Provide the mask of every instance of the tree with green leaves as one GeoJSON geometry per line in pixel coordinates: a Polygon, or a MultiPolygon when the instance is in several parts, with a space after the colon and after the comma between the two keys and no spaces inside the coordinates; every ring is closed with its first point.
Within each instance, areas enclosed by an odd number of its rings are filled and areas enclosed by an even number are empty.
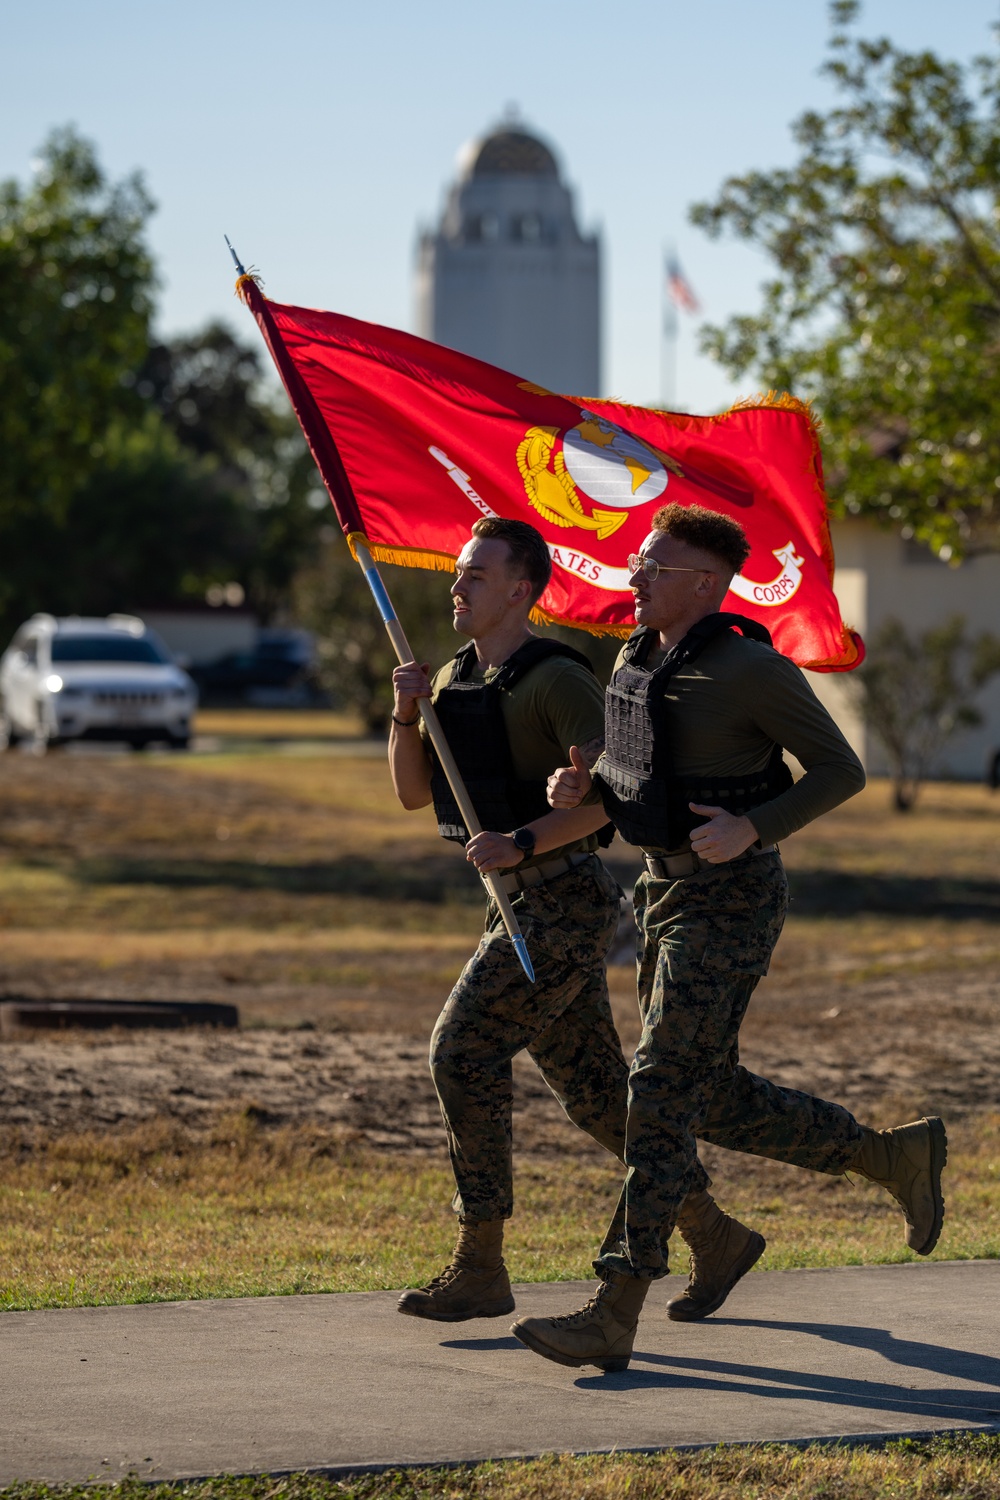
{"type": "Polygon", "coordinates": [[[109,186],[89,145],[70,130],[55,131],[41,151],[34,178],[26,188],[12,180],[0,184],[0,488],[0,612],[8,622],[27,606],[18,564],[63,525],[74,496],[103,465],[108,428],[135,407],[125,382],[145,356],[154,285],[153,263],[143,233],[152,206],[139,176],[109,186]]]}
{"type": "Polygon", "coordinates": [[[251,604],[264,619],[272,619],[288,605],[292,580],[299,567],[316,555],[318,529],[327,521],[329,502],[300,429],[283,393],[265,383],[260,349],[244,344],[220,322],[212,322],[197,333],[152,346],[134,382],[137,395],[152,406],[178,442],[210,469],[217,488],[235,500],[241,524],[234,528],[227,578],[242,583],[251,604]]]}
{"type": "Polygon", "coordinates": [[[984,722],[975,700],[986,684],[1000,669],[1000,639],[986,632],[968,637],[963,617],[957,616],[913,638],[897,618],[886,619],[870,642],[864,664],[851,676],[865,721],[883,745],[889,765],[894,805],[899,812],[913,807],[921,783],[952,738],[984,722]]]}
{"type": "MultiPolygon", "coordinates": [[[[293,595],[294,616],[317,637],[319,681],[337,705],[350,705],[360,713],[368,734],[379,735],[387,732],[393,701],[391,676],[397,660],[363,574],[351,556],[339,529],[329,524],[323,528],[321,550],[312,565],[302,569],[296,579],[293,595]]],[[[380,571],[418,661],[430,661],[433,670],[451,658],[464,641],[454,633],[449,589],[453,579],[447,574],[380,563],[380,571]]]]}
{"type": "Polygon", "coordinates": [[[30,183],[0,183],[0,550],[0,630],[11,630],[36,609],[97,614],[203,600],[211,585],[237,580],[264,619],[273,618],[287,604],[293,575],[313,547],[326,502],[299,429],[280,394],[265,383],[259,354],[216,323],[189,337],[158,343],[151,336],[156,274],[145,234],[153,205],[139,176],[109,183],[89,142],[65,128],[44,143],[30,183]]]}
{"type": "Polygon", "coordinates": [[[839,510],[896,526],[950,560],[1000,547],[1000,178],[1000,48],[964,67],[931,53],[902,51],[887,39],[862,40],[850,30],[860,10],[855,0],[837,0],[827,73],[842,97],[835,109],[802,114],[792,129],[800,152],[794,166],[729,178],[714,201],[694,206],[691,219],[714,237],[727,231],[764,249],[773,266],[759,311],[703,331],[703,346],[736,377],[748,375],[814,402],[824,423],[832,496],[839,510]]]}

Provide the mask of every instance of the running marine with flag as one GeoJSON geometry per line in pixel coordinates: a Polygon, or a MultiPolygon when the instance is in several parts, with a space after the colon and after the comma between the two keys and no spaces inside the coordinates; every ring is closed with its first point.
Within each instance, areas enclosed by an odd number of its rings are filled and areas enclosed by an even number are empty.
{"type": "MultiPolygon", "coordinates": [[[[728,580],[748,614],[762,613],[783,652],[816,670],[846,670],[861,661],[863,644],[841,621],[831,585],[833,568],[816,434],[807,410],[788,398],[746,404],[719,418],[699,419],[556,394],[474,359],[402,333],[330,314],[280,306],[265,300],[256,279],[241,268],[237,289],[258,319],[355,556],[362,565],[391,635],[396,620],[372,559],[454,571],[473,510],[482,524],[525,524],[549,554],[544,585],[525,600],[519,640],[528,618],[579,625],[594,632],[628,636],[632,625],[631,556],[669,484],[671,510],[698,507],[741,516],[749,542],[749,565],[728,580]]],[[[503,1219],[510,1210],[497,1163],[509,1154],[509,1124],[491,1170],[466,1173],[470,1192],[459,1182],[463,1225],[454,1263],[400,1310],[448,1320],[483,1314],[482,1295],[495,1316],[510,1302],[500,1251],[503,1219]]],[[[680,1317],[699,1317],[716,1308],[763,1248],[762,1238],[725,1217],[692,1177],[677,1226],[701,1251],[680,1317]]],[[[425,710],[423,670],[400,654],[396,707],[425,710]]],[[[483,840],[500,840],[521,863],[520,832],[534,844],[540,827],[483,834],[468,843],[468,855],[482,872],[496,864],[479,863],[483,840]]],[[[474,1033],[494,1007],[477,975],[467,992],[479,1007],[474,1033]]],[[[506,1087],[512,1037],[504,1036],[496,1056],[497,1082],[506,1087]]],[[[527,585],[501,567],[499,597],[527,585]]],[[[395,724],[415,730],[418,717],[394,714],[395,724]]],[[[601,1138],[607,1121],[577,1121],[601,1138]]],[[[505,920],[515,946],[521,940],[512,911],[505,920]]],[[[452,1161],[464,1162],[465,1152],[456,1135],[452,1161]]],[[[461,981],[453,997],[468,1010],[461,981]]],[[[457,593],[470,567],[460,561],[457,593]]],[[[492,875],[496,900],[508,895],[492,875]]],[[[470,1079],[463,1076],[458,1095],[468,1096],[470,1079]]],[[[513,1052],[530,1042],[526,1035],[514,1039],[513,1052]]]]}

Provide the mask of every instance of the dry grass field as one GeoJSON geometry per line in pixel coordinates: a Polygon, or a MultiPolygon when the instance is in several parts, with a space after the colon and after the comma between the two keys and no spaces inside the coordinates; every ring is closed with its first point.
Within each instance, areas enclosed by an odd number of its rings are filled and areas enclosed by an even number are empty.
{"type": "Polygon", "coordinates": [[[199,708],[195,716],[194,731],[196,737],[220,737],[226,740],[245,742],[348,740],[360,738],[364,732],[361,719],[353,713],[322,710],[286,710],[246,708],[214,709],[199,708]]]}
{"type": "MultiPolygon", "coordinates": [[[[440,1003],[474,945],[483,910],[480,889],[457,848],[440,845],[429,812],[404,814],[394,802],[382,758],[348,741],[201,756],[7,755],[0,764],[0,994],[23,996],[224,999],[240,1005],[241,1031],[11,1036],[0,1041],[0,1303],[7,1306],[396,1285],[422,1279],[442,1256],[451,1233],[442,1134],[425,1062],[426,1042],[440,1003]]],[[[951,1125],[950,1215],[938,1255],[1000,1255],[998,968],[1000,964],[1000,799],[975,786],[929,786],[914,815],[891,814],[886,787],[879,785],[786,845],[795,902],[771,972],[760,988],[744,1031],[744,1061],[774,1078],[840,1099],[873,1124],[939,1111],[951,1125]]],[[[582,1275],[617,1183],[617,1166],[566,1123],[530,1064],[518,1060],[516,1116],[520,1209],[512,1227],[511,1268],[522,1279],[582,1275]]],[[[906,1258],[896,1213],[875,1191],[718,1151],[706,1153],[722,1201],[760,1223],[770,1242],[766,1266],[906,1258]]],[[[620,1031],[627,1046],[637,1034],[627,932],[609,975],[620,1031]]],[[[635,865],[614,849],[610,858],[624,886],[635,865]]]]}

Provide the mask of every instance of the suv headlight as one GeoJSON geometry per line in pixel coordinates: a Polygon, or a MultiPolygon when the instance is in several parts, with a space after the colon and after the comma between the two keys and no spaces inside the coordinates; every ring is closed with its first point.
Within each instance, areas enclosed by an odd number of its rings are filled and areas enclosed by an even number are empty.
{"type": "Polygon", "coordinates": [[[55,672],[45,677],[43,685],[53,696],[58,695],[62,700],[81,696],[83,690],[78,687],[65,684],[64,680],[55,672]]]}

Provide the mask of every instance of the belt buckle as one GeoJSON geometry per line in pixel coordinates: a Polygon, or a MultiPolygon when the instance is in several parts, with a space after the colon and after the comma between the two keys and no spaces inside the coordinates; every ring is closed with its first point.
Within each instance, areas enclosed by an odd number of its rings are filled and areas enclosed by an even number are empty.
{"type": "Polygon", "coordinates": [[[648,873],[661,880],[672,880],[685,878],[699,872],[706,864],[692,851],[687,853],[663,857],[643,856],[648,873]]]}

